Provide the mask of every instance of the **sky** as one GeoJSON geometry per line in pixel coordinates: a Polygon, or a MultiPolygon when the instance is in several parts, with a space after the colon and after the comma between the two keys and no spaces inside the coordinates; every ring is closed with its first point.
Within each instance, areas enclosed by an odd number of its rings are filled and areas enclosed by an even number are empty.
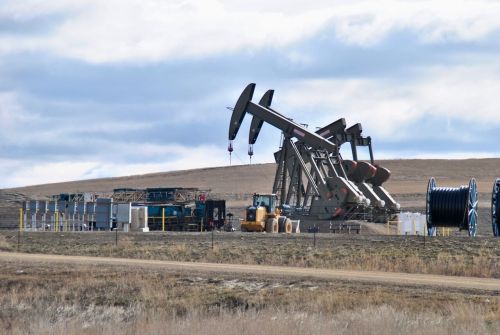
{"type": "MultiPolygon", "coordinates": [[[[375,159],[500,157],[500,1],[432,1],[278,0],[274,1],[212,0],[1,0],[0,5],[0,188],[74,180],[229,165],[227,136],[232,107],[247,83],[256,82],[255,102],[268,89],[275,89],[273,108],[314,130],[344,116],[348,125],[362,123],[364,136],[372,136],[375,159]]],[[[252,163],[272,162],[280,141],[280,131],[266,123],[254,148],[252,163]]],[[[248,164],[247,146],[248,130],[251,117],[247,116],[234,145],[232,164],[248,164]]]]}

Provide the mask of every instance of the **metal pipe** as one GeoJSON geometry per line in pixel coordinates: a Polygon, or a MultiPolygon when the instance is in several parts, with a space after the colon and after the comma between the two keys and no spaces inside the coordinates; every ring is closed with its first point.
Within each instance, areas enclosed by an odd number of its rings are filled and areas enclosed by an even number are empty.
{"type": "MultiPolygon", "coordinates": [[[[286,159],[283,163],[283,170],[281,186],[280,205],[281,206],[285,203],[286,199],[286,188],[287,182],[286,184],[287,178],[287,172],[286,159]]],[[[282,151],[283,149],[283,156],[287,158],[288,145],[286,145],[284,145],[282,151]]],[[[284,144],[285,142],[288,144],[289,140],[289,138],[285,138],[284,144]]]]}

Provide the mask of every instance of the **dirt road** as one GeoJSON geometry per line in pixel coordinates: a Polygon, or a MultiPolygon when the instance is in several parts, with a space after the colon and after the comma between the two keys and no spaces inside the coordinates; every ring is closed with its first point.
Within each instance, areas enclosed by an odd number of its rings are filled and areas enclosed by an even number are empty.
{"type": "Polygon", "coordinates": [[[142,267],[160,269],[167,269],[179,271],[234,274],[243,275],[247,274],[291,277],[365,282],[388,285],[417,286],[426,286],[441,287],[449,289],[473,289],[490,291],[494,294],[500,294],[500,279],[495,279],[431,275],[396,273],[390,272],[355,271],[309,268],[251,265],[226,264],[210,263],[181,262],[114,258],[33,254],[0,252],[0,262],[8,261],[34,263],[51,263],[105,265],[114,265],[130,267],[142,267]]]}

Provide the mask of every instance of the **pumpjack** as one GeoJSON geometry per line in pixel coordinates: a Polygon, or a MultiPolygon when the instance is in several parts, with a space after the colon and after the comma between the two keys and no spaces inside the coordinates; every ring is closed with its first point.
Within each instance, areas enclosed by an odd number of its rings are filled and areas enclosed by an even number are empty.
{"type": "Polygon", "coordinates": [[[364,217],[376,222],[385,222],[400,211],[400,206],[384,188],[382,184],[388,180],[391,174],[389,170],[374,163],[374,160],[371,137],[362,137],[362,125],[359,123],[347,128],[345,119],[342,118],[319,130],[317,132],[339,146],[345,143],[350,143],[352,154],[352,160],[343,160],[341,156],[342,166],[349,180],[353,182],[370,201],[371,205],[365,210],[364,217]],[[358,146],[363,146],[368,147],[370,158],[369,162],[359,160],[357,150],[358,146]]]}
{"type": "Polygon", "coordinates": [[[256,84],[251,83],[245,88],[234,107],[229,130],[229,152],[233,149],[232,142],[236,137],[246,113],[253,114],[249,135],[249,155],[253,155],[253,148],[264,122],[278,128],[282,133],[282,143],[279,151],[274,154],[277,167],[272,193],[277,195],[280,206],[289,204],[302,209],[303,213],[321,219],[340,219],[366,217],[367,213],[373,218],[384,217],[399,210],[399,205],[381,185],[389,178],[390,173],[387,169],[374,165],[371,138],[361,136],[362,129],[360,123],[347,129],[345,120],[341,119],[313,133],[306,126],[297,123],[271,108],[274,91],[268,90],[257,105],[252,100],[256,84]],[[368,146],[370,151],[370,163],[357,160],[357,146],[368,146]],[[340,146],[345,143],[350,143],[353,154],[353,160],[343,160],[340,154],[340,146]]]}

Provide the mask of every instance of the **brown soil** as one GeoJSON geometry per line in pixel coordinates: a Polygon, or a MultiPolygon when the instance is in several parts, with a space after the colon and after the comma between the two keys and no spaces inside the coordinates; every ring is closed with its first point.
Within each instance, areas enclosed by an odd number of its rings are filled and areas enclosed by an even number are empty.
{"type": "MultiPolygon", "coordinates": [[[[10,191],[25,194],[31,196],[41,196],[69,192],[98,191],[110,191],[115,188],[126,187],[139,188],[168,186],[189,187],[196,187],[202,189],[211,189],[216,195],[237,195],[241,197],[256,192],[270,192],[275,172],[275,164],[265,164],[243,165],[169,172],[101,179],[87,180],[31,186],[11,189],[10,191]]],[[[425,194],[429,177],[435,177],[439,185],[457,186],[463,184],[467,184],[471,177],[477,178],[479,193],[490,193],[494,179],[500,176],[500,158],[490,159],[444,160],[387,160],[377,161],[381,165],[392,171],[391,179],[384,185],[393,195],[408,195],[425,194]]],[[[403,198],[403,203],[407,200],[403,198]]]]}

